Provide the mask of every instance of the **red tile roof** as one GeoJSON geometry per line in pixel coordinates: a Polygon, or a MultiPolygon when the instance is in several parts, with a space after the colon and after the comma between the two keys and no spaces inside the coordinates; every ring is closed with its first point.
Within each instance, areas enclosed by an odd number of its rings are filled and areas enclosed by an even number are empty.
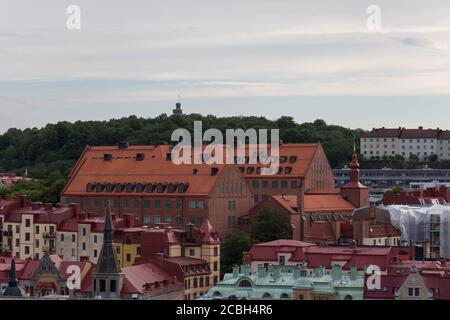
{"type": "Polygon", "coordinates": [[[178,286],[182,283],[178,281],[174,282],[174,278],[168,273],[153,263],[147,262],[148,263],[128,267],[122,268],[124,275],[124,285],[121,293],[138,294],[142,294],[148,291],[157,290],[154,286],[152,290],[151,284],[158,283],[159,286],[156,288],[161,288],[161,283],[168,287],[173,286],[178,286]]]}
{"type": "Polygon", "coordinates": [[[293,252],[290,262],[301,262],[306,261],[309,267],[317,267],[323,265],[330,268],[334,257],[344,257],[348,258],[347,262],[344,266],[344,269],[349,269],[353,265],[361,269],[370,264],[378,265],[383,270],[387,270],[390,261],[397,255],[406,255],[411,257],[413,253],[411,248],[407,247],[347,247],[343,246],[335,247],[320,247],[311,243],[299,242],[289,243],[282,239],[280,243],[274,242],[259,244],[253,246],[248,254],[251,261],[259,261],[278,262],[278,252],[293,252]]]}

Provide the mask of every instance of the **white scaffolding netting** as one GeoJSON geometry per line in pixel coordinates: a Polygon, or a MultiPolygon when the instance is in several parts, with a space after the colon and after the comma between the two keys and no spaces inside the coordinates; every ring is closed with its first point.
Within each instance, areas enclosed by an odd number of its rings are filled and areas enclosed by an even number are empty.
{"type": "Polygon", "coordinates": [[[400,230],[401,234],[401,240],[420,244],[425,241],[429,241],[431,246],[439,249],[441,257],[450,258],[450,206],[446,205],[420,206],[392,205],[381,207],[389,211],[391,222],[393,226],[400,230]]]}

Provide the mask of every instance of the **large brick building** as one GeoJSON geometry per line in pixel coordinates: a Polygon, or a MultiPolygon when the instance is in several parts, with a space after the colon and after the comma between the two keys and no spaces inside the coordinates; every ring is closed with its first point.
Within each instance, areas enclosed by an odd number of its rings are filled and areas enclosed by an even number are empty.
{"type": "Polygon", "coordinates": [[[200,225],[208,218],[222,236],[237,226],[237,219],[249,210],[253,202],[251,190],[235,165],[221,165],[191,164],[175,165],[171,160],[171,153],[169,145],[128,147],[125,143],[111,147],[87,147],[70,174],[69,181],[62,194],[62,202],[67,203],[79,203],[84,211],[94,212],[100,215],[104,213],[106,201],[111,200],[113,212],[120,216],[124,213],[131,213],[139,217],[145,225],[165,223],[180,227],[190,223],[200,225]]]}

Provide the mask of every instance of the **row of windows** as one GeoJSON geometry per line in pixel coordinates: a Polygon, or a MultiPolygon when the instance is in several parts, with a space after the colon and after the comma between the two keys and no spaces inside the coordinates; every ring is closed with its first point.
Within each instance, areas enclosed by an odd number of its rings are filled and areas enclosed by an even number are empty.
{"type": "MultiPolygon", "coordinates": [[[[366,141],[373,142],[378,142],[382,141],[385,142],[392,141],[390,142],[394,142],[397,140],[394,138],[362,138],[363,142],[368,142],[366,141]]],[[[403,143],[407,143],[405,142],[409,141],[409,143],[413,143],[415,141],[418,143],[422,143],[420,142],[427,143],[433,143],[436,141],[433,139],[401,139],[402,144],[403,143]]],[[[442,144],[442,139],[441,142],[442,144]]]]}
{"type": "MultiPolygon", "coordinates": [[[[182,199],[174,199],[176,200],[168,199],[163,200],[159,199],[154,200],[146,199],[145,198],[142,202],[141,199],[124,199],[120,202],[119,199],[112,199],[111,204],[112,208],[119,208],[120,203],[122,207],[123,208],[127,209],[131,208],[138,209],[142,207],[146,209],[150,208],[157,209],[172,209],[170,208],[182,209],[183,203],[182,199]]],[[[97,208],[101,206],[106,207],[108,199],[104,199],[102,202],[100,198],[84,198],[83,203],[84,208],[94,207],[97,208]]],[[[204,200],[189,200],[188,205],[189,209],[204,209],[204,200]]],[[[74,202],[78,202],[73,199],[67,199],[67,203],[74,202]]]]}
{"type": "MultiPolygon", "coordinates": [[[[379,149],[380,147],[380,145],[375,145],[377,146],[371,145],[368,147],[371,149],[379,149]]],[[[411,145],[409,147],[410,150],[414,149],[414,147],[415,146],[411,145]]],[[[416,149],[421,149],[421,147],[420,145],[416,145],[416,149]]],[[[388,145],[383,145],[384,149],[387,149],[388,147],[388,145]]],[[[402,149],[405,150],[406,148],[405,144],[404,146],[403,144],[402,149]]],[[[431,144],[430,149],[433,150],[434,148],[433,144],[432,146],[431,144]]],[[[365,145],[362,147],[366,149],[368,148],[367,145],[365,145]]],[[[427,149],[427,145],[423,146],[423,149],[427,149]]],[[[394,149],[396,148],[395,145],[392,145],[393,150],[394,149]]],[[[441,150],[443,150],[443,147],[441,147],[441,150]]],[[[450,147],[449,148],[450,150],[450,147]]]]}
{"type": "Polygon", "coordinates": [[[228,183],[222,182],[219,186],[219,191],[222,193],[243,193],[243,183],[234,182],[226,182],[228,183]]]}
{"type": "MultiPolygon", "coordinates": [[[[49,229],[49,233],[51,234],[55,233],[55,228],[54,226],[50,226],[49,229]]],[[[36,234],[40,234],[40,227],[41,226],[37,225],[35,227],[35,232],[36,234]]],[[[20,233],[20,225],[16,225],[15,228],[15,233],[18,234],[20,233]]],[[[7,231],[12,233],[13,231],[13,225],[9,224],[7,228],[8,229],[7,231]]],[[[44,232],[47,232],[47,227],[45,227],[44,230],[44,232]]],[[[27,226],[30,227],[30,226],[31,225],[27,226]]],[[[29,241],[28,239],[27,241],[29,241]]]]}
{"type": "MultiPolygon", "coordinates": [[[[268,188],[269,186],[269,181],[267,180],[261,180],[263,181],[256,180],[252,180],[251,185],[253,189],[264,188],[268,188]]],[[[286,180],[282,180],[280,181],[276,180],[272,180],[270,184],[271,188],[288,188],[289,182],[286,180]]],[[[291,181],[291,188],[296,188],[299,186],[298,185],[297,181],[291,181]]]]}
{"type": "MultiPolygon", "coordinates": [[[[173,224],[177,226],[182,226],[183,224],[183,218],[180,216],[173,217],[168,215],[164,216],[154,215],[150,216],[146,214],[143,218],[143,225],[158,224],[164,223],[169,224],[173,224]]],[[[188,223],[189,223],[197,225],[202,225],[204,220],[203,217],[195,217],[191,216],[187,219],[188,223]]]]}

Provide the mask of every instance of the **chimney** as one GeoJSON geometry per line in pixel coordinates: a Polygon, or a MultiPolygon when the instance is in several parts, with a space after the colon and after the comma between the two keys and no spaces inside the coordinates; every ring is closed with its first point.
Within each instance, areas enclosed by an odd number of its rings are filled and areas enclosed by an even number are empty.
{"type": "Polygon", "coordinates": [[[122,141],[118,143],[118,148],[121,149],[127,149],[129,147],[129,143],[125,141],[122,141]]]}
{"type": "Polygon", "coordinates": [[[233,278],[238,278],[239,276],[239,267],[238,265],[234,265],[232,269],[233,274],[233,278]]]}
{"type": "Polygon", "coordinates": [[[357,274],[357,270],[356,266],[352,266],[350,270],[350,280],[354,280],[352,281],[356,280],[357,274]]]}
{"type": "Polygon", "coordinates": [[[266,272],[265,268],[263,264],[259,264],[258,267],[258,273],[257,271],[258,278],[264,278],[266,276],[266,272]]]}
{"type": "Polygon", "coordinates": [[[27,205],[28,196],[24,194],[20,194],[22,195],[19,195],[20,205],[22,208],[25,207],[26,203],[27,205]]]}
{"type": "Polygon", "coordinates": [[[125,220],[125,224],[127,228],[131,228],[135,226],[135,221],[132,214],[128,213],[124,213],[123,216],[123,217],[125,220]]]}
{"type": "Polygon", "coordinates": [[[298,279],[301,275],[301,270],[300,268],[302,267],[298,266],[296,267],[295,267],[293,271],[293,275],[294,279],[298,279]]]}
{"type": "Polygon", "coordinates": [[[419,130],[423,130],[423,126],[419,126],[419,130]]]}
{"type": "Polygon", "coordinates": [[[44,209],[47,211],[51,211],[53,208],[53,204],[51,203],[45,203],[44,205],[44,209]]]}
{"type": "Polygon", "coordinates": [[[78,217],[80,214],[81,209],[79,204],[77,203],[72,203],[68,206],[73,209],[72,210],[72,211],[75,217],[78,217]]]}
{"type": "Polygon", "coordinates": [[[332,279],[335,281],[339,281],[342,277],[342,269],[340,265],[338,265],[336,264],[332,266],[332,279]]]}

